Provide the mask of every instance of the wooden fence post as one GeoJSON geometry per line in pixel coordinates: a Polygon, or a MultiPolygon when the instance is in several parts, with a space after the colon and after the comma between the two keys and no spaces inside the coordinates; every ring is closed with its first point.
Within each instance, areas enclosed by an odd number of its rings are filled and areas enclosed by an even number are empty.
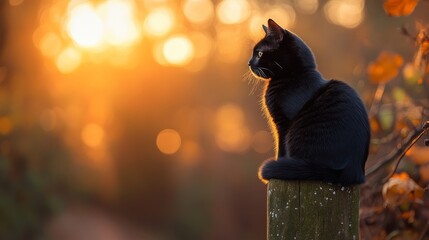
{"type": "Polygon", "coordinates": [[[305,240],[309,239],[326,240],[330,240],[359,239],[359,186],[343,186],[322,182],[300,181],[287,181],[273,179],[269,181],[267,190],[268,220],[268,240],[305,240]]]}

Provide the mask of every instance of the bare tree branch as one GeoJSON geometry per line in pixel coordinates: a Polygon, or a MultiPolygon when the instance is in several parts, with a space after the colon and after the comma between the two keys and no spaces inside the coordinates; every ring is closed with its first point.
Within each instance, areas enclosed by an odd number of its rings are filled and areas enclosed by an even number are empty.
{"type": "Polygon", "coordinates": [[[429,128],[429,121],[426,121],[424,125],[422,127],[418,128],[412,132],[407,139],[404,144],[403,144],[398,148],[391,152],[385,157],[376,161],[377,163],[370,167],[366,172],[366,176],[368,176],[374,173],[381,168],[391,163],[395,160],[397,159],[397,161],[395,167],[392,171],[388,176],[389,178],[393,175],[397,168],[400,162],[400,161],[405,154],[423,135],[428,132],[429,128]]]}

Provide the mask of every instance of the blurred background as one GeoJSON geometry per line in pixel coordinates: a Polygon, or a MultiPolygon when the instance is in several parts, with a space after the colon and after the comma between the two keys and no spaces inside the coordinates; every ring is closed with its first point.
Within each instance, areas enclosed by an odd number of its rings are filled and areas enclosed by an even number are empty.
{"type": "MultiPolygon", "coordinates": [[[[241,0],[78,0],[74,1],[34,0],[3,0],[0,4],[0,239],[107,239],[111,240],[156,239],[264,239],[266,230],[266,188],[257,178],[257,169],[262,161],[274,155],[271,133],[260,108],[261,85],[250,79],[247,64],[254,44],[263,36],[262,25],[270,18],[303,38],[315,53],[320,71],[328,79],[334,78],[343,80],[356,88],[370,109],[378,85],[367,80],[367,65],[385,50],[397,52],[408,60],[413,58],[415,43],[401,33],[400,27],[405,26],[415,32],[415,21],[429,22],[428,5],[424,3],[409,17],[391,18],[384,13],[382,1],[346,0],[295,0],[273,1],[241,0]]],[[[385,136],[395,128],[395,111],[387,107],[372,123],[375,136],[385,136]]],[[[422,82],[406,82],[397,78],[390,86],[410,98],[427,98],[427,88],[422,87],[422,82]]],[[[373,150],[369,161],[391,149],[397,143],[388,141],[373,150]]],[[[387,103],[395,101],[394,95],[387,95],[387,103]]],[[[422,116],[418,114],[416,125],[422,116]]]]}

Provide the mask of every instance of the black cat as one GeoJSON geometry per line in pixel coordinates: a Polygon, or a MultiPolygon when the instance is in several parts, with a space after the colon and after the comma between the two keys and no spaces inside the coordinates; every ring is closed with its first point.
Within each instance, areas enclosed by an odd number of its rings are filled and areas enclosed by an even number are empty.
{"type": "Polygon", "coordinates": [[[367,113],[363,104],[357,93],[351,87],[344,83],[336,80],[325,80],[317,70],[313,54],[307,45],[296,35],[282,28],[272,20],[268,19],[268,27],[263,26],[266,36],[255,45],[249,65],[252,73],[258,78],[265,80],[265,89],[263,100],[264,109],[276,140],[277,156],[264,162],[259,171],[259,176],[264,183],[271,179],[304,180],[314,180],[345,184],[358,184],[364,182],[365,177],[364,168],[367,157],[370,137],[370,130],[367,113]]]}

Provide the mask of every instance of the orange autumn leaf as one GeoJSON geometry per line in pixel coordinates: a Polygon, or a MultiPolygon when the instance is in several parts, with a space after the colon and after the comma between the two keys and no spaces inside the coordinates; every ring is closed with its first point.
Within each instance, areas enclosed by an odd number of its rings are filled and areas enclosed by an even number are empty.
{"type": "Polygon", "coordinates": [[[398,74],[399,70],[403,63],[403,58],[398,54],[390,52],[384,51],[386,52],[382,52],[376,60],[369,64],[367,71],[369,78],[372,83],[378,83],[376,84],[385,83],[395,78],[398,74]]]}
{"type": "Polygon", "coordinates": [[[424,190],[412,179],[411,179],[407,173],[404,172],[399,174],[394,174],[383,186],[382,192],[385,202],[386,206],[395,207],[405,204],[408,204],[414,202],[422,202],[423,194],[424,190]]]}
{"type": "Polygon", "coordinates": [[[418,2],[418,0],[386,0],[384,3],[384,9],[389,16],[396,16],[394,17],[402,16],[406,16],[411,14],[414,10],[418,2]]]}

